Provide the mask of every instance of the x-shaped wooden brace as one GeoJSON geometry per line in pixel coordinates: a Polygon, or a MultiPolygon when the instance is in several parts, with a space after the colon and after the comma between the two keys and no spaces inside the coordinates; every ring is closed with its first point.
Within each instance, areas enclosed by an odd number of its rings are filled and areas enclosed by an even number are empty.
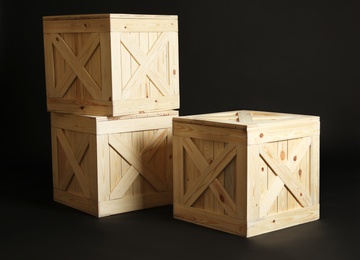
{"type": "Polygon", "coordinates": [[[260,155],[273,171],[277,175],[267,191],[264,195],[262,201],[260,202],[259,213],[260,217],[264,216],[267,214],[273,203],[281,191],[284,185],[285,185],[302,207],[308,206],[312,204],[311,198],[305,188],[294,176],[293,172],[305,154],[309,147],[311,143],[311,137],[302,138],[302,139],[295,149],[289,154],[289,158],[296,158],[296,160],[289,160],[285,163],[282,162],[279,157],[273,149],[265,144],[260,147],[260,155]]]}
{"type": "Polygon", "coordinates": [[[137,177],[141,175],[158,191],[163,191],[168,190],[168,186],[163,181],[158,178],[156,173],[148,162],[152,157],[158,149],[160,144],[166,139],[167,135],[167,130],[158,130],[152,137],[148,144],[144,147],[140,154],[136,151],[129,145],[125,142],[124,142],[118,137],[112,134],[109,138],[109,143],[131,166],[125,173],[119,182],[115,187],[111,193],[110,198],[121,198],[130,187],[137,177]]]}
{"type": "Polygon", "coordinates": [[[236,145],[228,144],[225,148],[214,160],[210,165],[208,163],[199,150],[190,138],[184,138],[184,147],[201,173],[201,175],[193,184],[187,191],[184,195],[184,201],[185,205],[190,207],[200,196],[205,190],[209,187],[224,209],[230,216],[236,216],[236,207],[234,202],[218,179],[217,177],[236,155],[236,145]]]}
{"type": "Polygon", "coordinates": [[[121,42],[122,44],[136,61],[140,65],[137,69],[134,74],[124,88],[124,96],[131,97],[133,91],[135,91],[134,84],[138,83],[141,78],[147,76],[151,82],[152,82],[162,95],[169,95],[168,91],[169,85],[164,81],[159,73],[151,67],[152,63],[156,60],[159,55],[164,48],[168,41],[168,36],[166,33],[162,33],[156,41],[148,53],[146,54],[141,50],[139,46],[134,43],[131,39],[124,34],[121,35],[121,42]]]}
{"type": "Polygon", "coordinates": [[[73,149],[66,136],[62,129],[57,129],[57,138],[66,155],[68,160],[71,167],[68,167],[63,173],[61,181],[60,188],[66,190],[70,183],[73,173],[77,179],[81,189],[86,197],[90,197],[90,189],[89,182],[87,178],[80,165],[80,163],[89,145],[89,141],[87,136],[78,139],[79,141],[73,151],[73,149]]]}
{"type": "Polygon", "coordinates": [[[76,77],[77,76],[81,81],[89,92],[93,98],[97,98],[101,97],[101,90],[97,84],[85,68],[85,66],[88,61],[97,47],[99,46],[100,42],[98,34],[92,34],[86,43],[76,56],[69,46],[59,34],[52,34],[51,37],[52,44],[56,47],[59,52],[71,68],[73,70],[68,70],[58,81],[55,91],[56,96],[61,97],[66,93],[69,88],[76,77]]]}

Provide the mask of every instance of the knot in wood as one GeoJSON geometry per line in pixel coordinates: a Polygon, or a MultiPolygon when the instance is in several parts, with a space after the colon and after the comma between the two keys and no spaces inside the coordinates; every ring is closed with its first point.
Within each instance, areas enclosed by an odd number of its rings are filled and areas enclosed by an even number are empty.
{"type": "Polygon", "coordinates": [[[224,202],[225,200],[224,196],[221,194],[219,196],[221,202],[224,202]]]}
{"type": "Polygon", "coordinates": [[[281,160],[285,160],[286,155],[284,151],[281,151],[280,154],[280,158],[281,160]]]}

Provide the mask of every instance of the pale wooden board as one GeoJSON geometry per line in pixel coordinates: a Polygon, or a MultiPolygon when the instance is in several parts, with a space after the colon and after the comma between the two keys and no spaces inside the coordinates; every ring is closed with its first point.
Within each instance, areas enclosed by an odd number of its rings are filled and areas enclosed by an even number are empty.
{"type": "Polygon", "coordinates": [[[179,60],[178,42],[171,41],[178,41],[177,22],[177,16],[136,16],[114,15],[58,16],[44,17],[43,22],[47,107],[48,111],[71,113],[84,115],[88,114],[110,116],[169,109],[178,109],[180,105],[178,64],[179,60]]]}

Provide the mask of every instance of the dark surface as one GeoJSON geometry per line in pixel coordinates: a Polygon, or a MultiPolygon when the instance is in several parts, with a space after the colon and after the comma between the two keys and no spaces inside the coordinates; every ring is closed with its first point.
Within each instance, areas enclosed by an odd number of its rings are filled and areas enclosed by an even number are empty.
{"type": "Polygon", "coordinates": [[[360,2],[348,0],[335,1],[317,0],[302,1],[266,0],[179,1],[141,0],[128,1],[112,0],[100,1],[96,0],[6,1],[0,0],[0,61],[2,128],[0,187],[0,258],[6,259],[219,259],[358,259],[360,249],[356,242],[359,234],[359,170],[357,166],[360,143],[359,133],[360,125],[360,2]],[[48,15],[81,14],[88,13],[119,13],[176,14],[179,18],[180,90],[180,115],[243,109],[318,115],[321,121],[321,138],[320,149],[321,220],[247,239],[172,219],[172,206],[150,209],[98,219],[52,201],[50,117],[46,107],[45,76],[43,48],[42,17],[48,15]]]}
{"type": "MultiPolygon", "coordinates": [[[[324,169],[321,173],[320,220],[249,238],[244,238],[174,219],[172,215],[172,206],[166,206],[115,215],[99,219],[63,205],[52,201],[51,178],[38,180],[31,178],[25,170],[6,182],[17,185],[0,185],[0,199],[1,211],[0,220],[1,232],[0,257],[8,256],[2,259],[192,259],[297,259],[330,259],[348,260],[359,259],[360,255],[357,239],[360,231],[359,224],[360,210],[358,206],[360,201],[357,190],[360,177],[352,174],[350,169],[324,169]]],[[[50,167],[41,169],[49,173],[50,167]]]]}

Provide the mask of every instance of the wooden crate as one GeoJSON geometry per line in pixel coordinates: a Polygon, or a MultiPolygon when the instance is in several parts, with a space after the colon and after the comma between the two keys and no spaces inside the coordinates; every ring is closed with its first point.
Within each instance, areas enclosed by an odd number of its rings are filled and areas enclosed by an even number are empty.
{"type": "Polygon", "coordinates": [[[54,200],[61,203],[90,214],[99,217],[152,207],[172,204],[172,117],[179,115],[176,110],[159,113],[151,113],[136,115],[113,117],[75,115],[63,113],[51,113],[52,158],[53,164],[53,192],[54,200]]]}
{"type": "Polygon", "coordinates": [[[319,117],[313,116],[242,110],[189,116],[185,116],[173,118],[173,140],[174,218],[190,222],[245,237],[249,237],[285,228],[319,219],[319,150],[320,122],[319,117]]]}
{"type": "Polygon", "coordinates": [[[137,113],[141,111],[149,112],[175,109],[179,108],[178,24],[177,15],[147,15],[125,14],[92,14],[86,15],[43,16],[44,51],[45,61],[47,106],[48,111],[81,114],[112,116],[137,113]]]}

